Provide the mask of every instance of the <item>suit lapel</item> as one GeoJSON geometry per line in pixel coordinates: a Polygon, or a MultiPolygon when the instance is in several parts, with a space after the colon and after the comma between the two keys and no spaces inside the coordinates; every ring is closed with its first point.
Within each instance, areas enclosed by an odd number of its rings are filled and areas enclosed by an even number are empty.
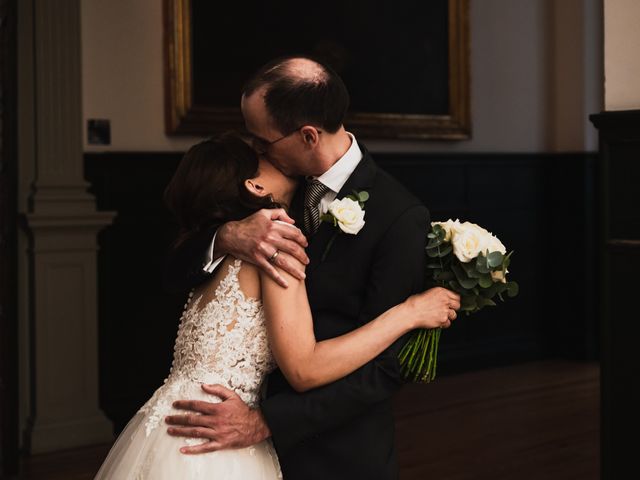
{"type": "MultiPolygon", "coordinates": [[[[376,169],[375,163],[368,152],[361,143],[359,145],[363,153],[363,157],[336,197],[337,199],[341,199],[355,190],[360,191],[367,190],[373,185],[376,169]]],[[[321,259],[328,243],[335,234],[340,235],[344,235],[338,228],[327,222],[321,222],[316,234],[309,241],[309,246],[306,251],[310,261],[307,271],[309,273],[315,270],[321,262],[321,259]]]]}

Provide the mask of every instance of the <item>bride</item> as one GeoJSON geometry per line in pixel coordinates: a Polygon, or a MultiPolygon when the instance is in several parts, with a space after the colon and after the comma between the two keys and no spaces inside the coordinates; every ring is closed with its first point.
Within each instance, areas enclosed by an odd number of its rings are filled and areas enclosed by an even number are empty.
{"type": "MultiPolygon", "coordinates": [[[[202,391],[201,384],[220,384],[234,391],[251,407],[259,405],[266,375],[277,366],[297,391],[305,391],[334,381],[354,371],[375,357],[408,331],[417,328],[449,327],[452,319],[446,306],[435,312],[434,301],[428,302],[426,293],[414,295],[358,329],[332,339],[316,342],[311,314],[304,283],[282,272],[290,286],[284,289],[256,266],[228,256],[213,276],[190,292],[179,325],[170,372],[164,383],[140,409],[117,438],[95,479],[210,479],[268,480],[282,477],[276,453],[270,439],[248,448],[217,451],[201,455],[183,455],[179,449],[201,441],[169,436],[164,428],[164,417],[180,413],[171,406],[174,401],[185,398],[215,402],[221,400],[202,391]]],[[[228,134],[193,145],[184,156],[165,192],[165,199],[182,227],[178,243],[212,224],[241,219],[265,207],[289,207],[297,186],[297,180],[284,175],[267,161],[260,157],[236,135],[228,134]]],[[[457,310],[460,306],[457,294],[450,292],[451,309],[457,310]]]]}

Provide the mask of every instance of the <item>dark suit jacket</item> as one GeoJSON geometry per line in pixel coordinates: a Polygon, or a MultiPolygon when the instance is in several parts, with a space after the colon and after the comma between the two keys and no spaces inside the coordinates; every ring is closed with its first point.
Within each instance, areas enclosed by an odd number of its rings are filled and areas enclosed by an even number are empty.
{"type": "MultiPolygon", "coordinates": [[[[370,198],[365,204],[365,226],[356,236],[339,232],[325,259],[321,261],[324,250],[337,231],[332,225],[323,222],[309,242],[307,253],[311,261],[307,269],[307,290],[314,320],[315,335],[318,341],[346,333],[369,321],[412,294],[423,290],[425,277],[424,262],[427,234],[430,221],[428,209],[400,184],[377,166],[362,144],[364,157],[339,194],[339,199],[355,190],[369,192],[370,198]]],[[[392,414],[392,396],[404,383],[400,374],[397,355],[406,338],[398,341],[375,359],[346,377],[328,385],[303,393],[297,393],[289,386],[279,369],[269,375],[267,397],[260,405],[270,429],[286,480],[334,479],[394,479],[398,476],[394,437],[394,422],[392,414]]],[[[189,268],[169,262],[168,274],[184,279],[186,269],[195,275],[202,265],[204,246],[189,268]]],[[[302,218],[301,194],[294,200],[291,213],[297,221],[302,218]]],[[[197,280],[192,274],[191,283],[197,280]]]]}

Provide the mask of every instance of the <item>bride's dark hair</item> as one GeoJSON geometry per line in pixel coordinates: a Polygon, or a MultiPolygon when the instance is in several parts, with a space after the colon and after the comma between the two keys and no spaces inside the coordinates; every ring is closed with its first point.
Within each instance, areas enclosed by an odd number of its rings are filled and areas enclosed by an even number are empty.
{"type": "Polygon", "coordinates": [[[278,208],[271,196],[259,197],[249,193],[244,184],[245,180],[256,177],[258,173],[258,158],[256,152],[235,132],[228,132],[193,145],[184,155],[164,192],[164,203],[177,220],[180,230],[175,246],[197,233],[213,225],[242,219],[263,208],[278,208]]]}

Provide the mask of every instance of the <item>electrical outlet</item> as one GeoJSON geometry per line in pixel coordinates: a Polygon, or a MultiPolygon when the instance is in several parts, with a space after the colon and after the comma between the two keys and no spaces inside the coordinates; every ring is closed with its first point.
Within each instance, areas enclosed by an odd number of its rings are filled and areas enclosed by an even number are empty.
{"type": "Polygon", "coordinates": [[[88,143],[94,145],[110,145],[111,141],[110,128],[110,120],[106,119],[89,119],[87,123],[88,139],[88,143]]]}

